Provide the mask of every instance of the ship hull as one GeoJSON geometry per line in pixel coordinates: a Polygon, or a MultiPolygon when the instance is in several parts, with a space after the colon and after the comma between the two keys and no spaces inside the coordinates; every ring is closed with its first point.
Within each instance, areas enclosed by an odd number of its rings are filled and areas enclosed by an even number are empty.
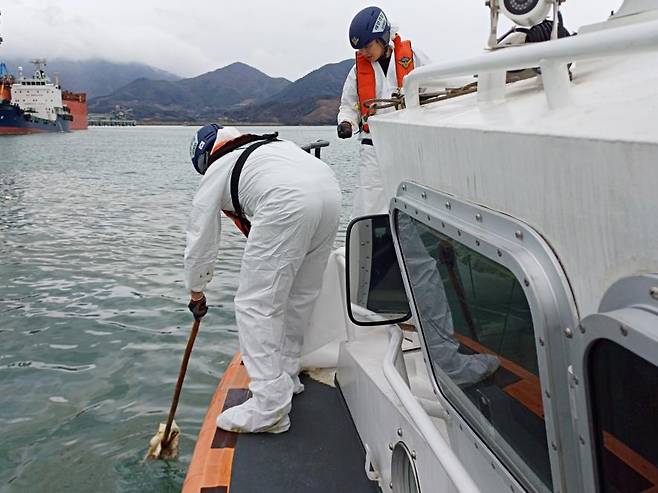
{"type": "Polygon", "coordinates": [[[0,135],[20,135],[38,133],[65,132],[70,131],[71,120],[59,116],[55,121],[51,121],[32,116],[26,113],[17,106],[4,102],[0,104],[0,135]]]}
{"type": "Polygon", "coordinates": [[[67,91],[63,91],[62,96],[63,102],[68,108],[73,119],[70,125],[70,130],[83,130],[88,128],[88,119],[87,110],[86,93],[74,93],[67,91]]]}

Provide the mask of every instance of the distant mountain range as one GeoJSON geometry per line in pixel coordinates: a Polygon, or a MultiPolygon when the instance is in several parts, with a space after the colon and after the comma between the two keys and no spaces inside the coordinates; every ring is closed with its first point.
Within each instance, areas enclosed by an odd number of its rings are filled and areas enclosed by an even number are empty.
{"type": "MultiPolygon", "coordinates": [[[[64,90],[87,93],[89,113],[108,113],[119,107],[132,110],[131,115],[141,123],[200,123],[210,121],[230,123],[250,123],[298,125],[333,124],[336,118],[343,83],[354,62],[350,60],[325,65],[293,82],[283,78],[273,78],[251,66],[238,62],[192,78],[181,78],[173,74],[146,65],[134,63],[119,64],[101,60],[77,61],[54,59],[47,62],[46,71],[53,80],[56,74],[64,90]]],[[[24,74],[31,74],[33,67],[28,61],[6,60],[10,72],[18,75],[17,67],[22,65],[24,74]]]]}
{"type": "Polygon", "coordinates": [[[293,82],[283,78],[273,78],[248,65],[238,62],[193,78],[170,81],[141,78],[130,83],[108,95],[95,98],[89,102],[89,112],[106,113],[118,106],[132,109],[133,116],[140,122],[177,123],[197,123],[211,121],[234,123],[307,124],[330,124],[335,123],[343,83],[353,63],[352,59],[338,63],[328,64],[293,82]]]}
{"type": "Polygon", "coordinates": [[[289,125],[300,124],[335,124],[342,88],[348,73],[354,64],[353,60],[349,59],[338,63],[328,64],[306,75],[264,100],[233,109],[228,113],[231,119],[241,122],[271,122],[289,125]]]}
{"type": "Polygon", "coordinates": [[[273,78],[247,65],[240,63],[235,63],[226,67],[192,78],[175,81],[161,81],[142,78],[134,81],[109,95],[96,98],[90,102],[90,111],[101,113],[111,111],[116,105],[132,108],[134,117],[140,120],[173,121],[193,121],[220,117],[227,118],[227,110],[242,104],[248,104],[268,98],[291,84],[289,80],[281,78],[273,78]]]}
{"type": "MultiPolygon", "coordinates": [[[[155,80],[172,81],[181,79],[180,77],[165,71],[142,64],[136,63],[115,63],[103,60],[74,61],[65,59],[54,59],[47,62],[46,71],[52,79],[57,75],[63,88],[75,92],[86,92],[89,99],[110,94],[133,81],[140,78],[145,78],[155,80]]],[[[33,71],[33,65],[27,60],[10,59],[5,61],[11,74],[18,75],[18,66],[23,67],[24,74],[31,75],[33,71]]]]}

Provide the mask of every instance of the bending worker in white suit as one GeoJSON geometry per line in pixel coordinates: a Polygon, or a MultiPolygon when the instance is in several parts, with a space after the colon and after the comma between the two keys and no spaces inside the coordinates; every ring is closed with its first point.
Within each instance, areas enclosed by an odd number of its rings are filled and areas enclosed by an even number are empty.
{"type": "Polygon", "coordinates": [[[197,319],[207,312],[203,291],[212,277],[219,248],[220,230],[220,212],[224,211],[248,237],[243,257],[235,303],[235,310],[243,361],[251,380],[249,387],[253,396],[243,404],[227,409],[217,419],[217,426],[227,431],[281,433],[290,427],[289,413],[293,394],[304,390],[298,376],[303,336],[321,286],[322,278],[338,227],[340,212],[340,190],[334,174],[327,165],[290,142],[278,140],[275,135],[241,135],[237,129],[213,124],[200,128],[192,141],[190,152],[195,169],[204,176],[194,199],[188,227],[184,262],[186,287],[191,291],[190,309],[197,319]]]}
{"type": "Polygon", "coordinates": [[[369,112],[364,103],[373,98],[388,98],[402,92],[403,78],[416,67],[428,64],[426,57],[412,48],[410,41],[403,41],[397,33],[391,38],[391,25],[383,11],[377,7],[368,7],[357,13],[350,25],[349,36],[351,46],[357,50],[355,67],[349,72],[344,84],[338,118],[338,137],[349,138],[360,129],[360,156],[359,187],[354,195],[352,217],[374,214],[385,213],[388,209],[388,201],[384,191],[382,175],[378,165],[373,141],[367,122],[369,112]]]}

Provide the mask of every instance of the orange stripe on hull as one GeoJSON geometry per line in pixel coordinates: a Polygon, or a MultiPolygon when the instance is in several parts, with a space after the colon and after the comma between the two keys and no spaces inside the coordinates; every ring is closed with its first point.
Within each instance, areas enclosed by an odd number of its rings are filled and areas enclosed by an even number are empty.
{"type": "Polygon", "coordinates": [[[222,448],[211,448],[217,431],[216,420],[224,406],[229,391],[235,389],[248,389],[249,378],[245,368],[241,363],[241,356],[238,352],[234,357],[223,376],[217,388],[210,404],[196,443],[191,463],[186,476],[182,491],[184,493],[198,493],[204,488],[218,488],[225,487],[229,492],[234,449],[230,444],[222,448]]]}
{"type": "Polygon", "coordinates": [[[50,132],[42,129],[32,128],[26,128],[4,127],[0,127],[0,135],[24,135],[50,132]]]}

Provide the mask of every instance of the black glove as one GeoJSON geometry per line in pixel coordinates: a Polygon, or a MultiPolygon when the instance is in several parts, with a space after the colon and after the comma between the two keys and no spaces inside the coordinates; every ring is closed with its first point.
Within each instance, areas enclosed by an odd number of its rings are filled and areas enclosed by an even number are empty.
{"type": "Polygon", "coordinates": [[[206,299],[204,295],[201,299],[197,300],[190,300],[188,307],[194,316],[195,320],[199,320],[207,313],[208,309],[206,303],[206,299]]]}
{"type": "Polygon", "coordinates": [[[338,137],[342,139],[350,138],[352,135],[352,126],[348,121],[344,121],[339,124],[338,125],[337,129],[338,137]]]}

